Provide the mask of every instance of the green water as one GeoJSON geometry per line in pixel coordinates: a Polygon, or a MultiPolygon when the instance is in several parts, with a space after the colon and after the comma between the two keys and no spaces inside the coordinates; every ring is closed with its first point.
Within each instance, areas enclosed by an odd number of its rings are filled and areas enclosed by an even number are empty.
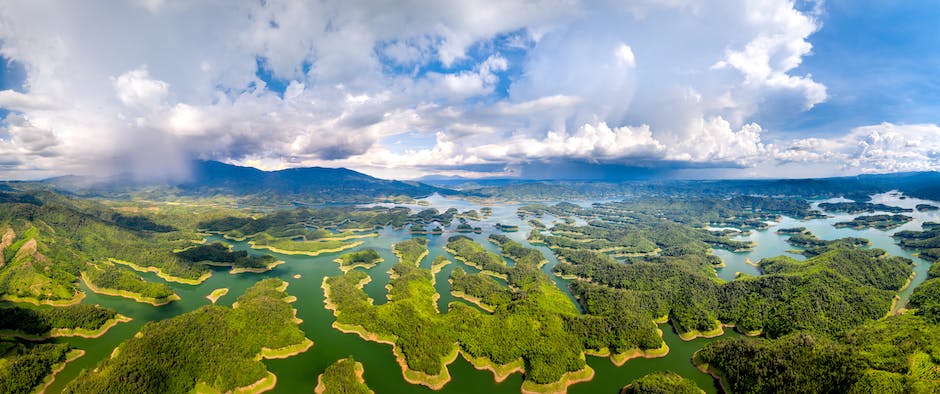
{"type": "MultiPolygon", "coordinates": [[[[314,257],[295,255],[276,255],[287,262],[267,273],[229,275],[226,269],[217,269],[211,278],[197,286],[169,283],[183,299],[159,308],[118,297],[98,295],[83,288],[87,295],[84,302],[106,306],[135,319],[112,328],[106,335],[96,339],[68,338],[59,339],[86,351],[85,356],[69,364],[58,376],[48,392],[57,393],[84,369],[91,369],[100,361],[108,357],[116,346],[134,335],[146,322],[169,318],[210,303],[205,297],[216,288],[230,288],[229,293],[218,300],[219,304],[230,305],[251,285],[263,278],[278,277],[290,283],[287,292],[299,298],[294,304],[302,321],[300,327],[315,344],[305,353],[286,359],[265,361],[266,366],[279,377],[274,393],[308,393],[313,391],[317,377],[329,365],[342,357],[353,356],[365,366],[365,381],[378,393],[433,392],[423,386],[410,384],[404,381],[389,345],[365,341],[354,334],[344,334],[330,327],[334,320],[332,313],[323,307],[322,277],[342,274],[333,260],[337,253],[314,257]]],[[[660,325],[670,352],[666,357],[655,359],[634,359],[617,368],[608,358],[588,357],[588,363],[597,373],[592,381],[571,386],[571,393],[615,392],[631,381],[652,371],[671,370],[693,380],[710,394],[717,391],[713,379],[695,369],[690,360],[692,353],[714,339],[680,340],[669,325],[660,325]]],[[[809,228],[821,238],[830,239],[846,236],[861,236],[871,239],[874,247],[881,247],[896,255],[912,256],[896,246],[888,233],[874,230],[833,229],[831,223],[852,218],[846,215],[841,217],[801,222],[788,218],[766,231],[755,232],[743,238],[758,241],[757,249],[746,253],[715,252],[727,262],[727,267],[717,271],[720,276],[729,280],[736,271],[757,275],[756,268],[744,263],[745,257],[757,262],[760,258],[782,254],[790,247],[773,231],[779,227],[802,226],[809,228]]],[[[475,369],[460,357],[448,367],[453,380],[439,392],[450,393],[518,393],[522,382],[522,374],[514,374],[502,383],[495,383],[492,373],[475,369]]],[[[364,244],[356,249],[373,248],[386,260],[367,272],[374,278],[364,289],[379,304],[386,302],[386,285],[389,280],[388,271],[398,261],[390,249],[391,245],[411,236],[406,231],[387,228],[381,231],[379,237],[363,239],[364,244]]],[[[421,263],[427,269],[435,257],[443,254],[454,262],[436,275],[436,288],[441,296],[438,306],[445,313],[449,302],[465,302],[451,296],[447,279],[453,269],[459,265],[471,273],[478,270],[456,261],[442,249],[456,223],[443,235],[430,237],[430,253],[421,263]]],[[[493,216],[477,224],[484,228],[484,234],[466,234],[496,253],[499,249],[485,239],[497,222],[520,225],[520,231],[506,234],[523,244],[531,226],[516,218],[516,205],[493,206],[493,216]]],[[[442,210],[453,206],[461,211],[481,208],[477,204],[434,196],[428,199],[432,206],[442,210]]],[[[918,219],[901,227],[917,229],[924,220],[939,220],[935,212],[928,214],[915,213],[918,219]]],[[[547,274],[558,261],[547,247],[537,246],[550,260],[543,269],[547,274]]],[[[928,264],[917,259],[917,285],[924,279],[928,264]]],[[[889,199],[877,201],[893,205],[919,203],[913,199],[890,201],[889,197],[875,197],[889,199]]],[[[237,250],[251,250],[245,242],[226,241],[237,250]]],[[[566,281],[552,275],[553,280],[570,297],[566,281]]],[[[142,273],[147,280],[161,282],[155,274],[142,273]]],[[[546,217],[540,219],[549,226],[558,218],[546,217]]],[[[737,336],[731,329],[722,338],[737,336]]],[[[910,288],[902,296],[909,297],[910,288]]],[[[427,206],[413,206],[419,210],[427,206]]]]}

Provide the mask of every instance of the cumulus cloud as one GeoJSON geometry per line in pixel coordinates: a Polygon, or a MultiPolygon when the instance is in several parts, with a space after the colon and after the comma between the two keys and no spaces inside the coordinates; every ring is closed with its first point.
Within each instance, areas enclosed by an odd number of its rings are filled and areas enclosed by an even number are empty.
{"type": "MultiPolygon", "coordinates": [[[[64,172],[123,171],[122,160],[132,160],[145,176],[166,165],[174,175],[183,167],[166,162],[200,158],[259,164],[270,168],[309,165],[341,165],[398,177],[471,166],[487,166],[498,171],[518,163],[558,160],[575,160],[604,164],[750,166],[762,160],[823,160],[847,153],[822,140],[767,142],[759,119],[780,113],[797,114],[827,99],[825,85],[795,71],[812,49],[808,38],[821,27],[814,12],[799,11],[790,0],[575,2],[566,0],[397,2],[343,1],[299,2],[283,0],[253,2],[146,0],[119,4],[103,1],[56,4],[22,0],[0,3],[0,57],[23,65],[27,73],[24,92],[0,91],[0,107],[14,112],[0,126],[3,152],[18,152],[12,157],[41,156],[30,164],[64,172]]],[[[887,142],[870,140],[868,157],[887,142]]],[[[5,176],[22,176],[12,164],[5,167],[5,176]]]]}
{"type": "Polygon", "coordinates": [[[787,162],[828,162],[838,165],[844,170],[852,170],[870,173],[935,170],[940,167],[940,126],[933,124],[900,125],[889,123],[857,127],[845,136],[830,138],[812,138],[795,140],[780,148],[774,153],[777,159],[787,162]]]}

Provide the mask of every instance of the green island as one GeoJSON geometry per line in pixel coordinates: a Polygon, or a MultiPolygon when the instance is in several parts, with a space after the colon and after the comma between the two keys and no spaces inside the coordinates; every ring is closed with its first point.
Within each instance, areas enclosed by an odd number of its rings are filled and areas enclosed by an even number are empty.
{"type": "Polygon", "coordinates": [[[896,232],[893,236],[903,248],[916,250],[920,257],[933,262],[940,260],[940,226],[924,223],[922,231],[907,230],[896,232]]]}
{"type": "Polygon", "coordinates": [[[267,386],[273,387],[274,375],[269,373],[261,362],[262,358],[283,357],[302,352],[313,345],[296,326],[293,309],[285,300],[286,282],[272,278],[258,282],[239,297],[236,307],[209,305],[167,320],[147,323],[137,335],[121,344],[111,359],[104,360],[93,370],[86,370],[65,388],[68,393],[138,392],[188,393],[194,391],[212,390],[222,392],[244,388],[254,392],[264,391],[267,386]]]}
{"type": "Polygon", "coordinates": [[[366,385],[363,375],[364,369],[362,364],[350,357],[338,360],[332,364],[321,374],[317,377],[317,385],[315,389],[315,393],[320,394],[371,394],[375,392],[366,385]]]}
{"type": "Polygon", "coordinates": [[[339,264],[341,270],[344,272],[360,267],[368,269],[373,267],[384,260],[379,255],[374,249],[365,249],[360,251],[347,253],[340,256],[333,261],[339,264]]]}
{"type": "Polygon", "coordinates": [[[811,232],[807,231],[797,234],[793,234],[787,239],[787,243],[803,249],[792,251],[795,253],[807,256],[815,256],[832,250],[850,248],[855,248],[870,245],[870,241],[864,238],[854,237],[847,237],[834,240],[824,240],[820,239],[811,232]]]}
{"type": "Polygon", "coordinates": [[[837,202],[833,203],[825,202],[819,204],[818,207],[824,211],[846,213],[850,214],[869,213],[879,212],[898,213],[905,213],[912,212],[912,209],[876,203],[862,202],[837,202]]]}
{"type": "Polygon", "coordinates": [[[678,394],[701,394],[705,392],[693,382],[671,371],[661,371],[645,375],[633,381],[621,390],[621,394],[663,394],[667,393],[678,394]]]}
{"type": "Polygon", "coordinates": [[[91,291],[100,294],[118,296],[132,299],[138,302],[159,306],[165,305],[180,298],[168,285],[161,283],[150,283],[128,270],[116,267],[113,263],[106,262],[99,265],[89,264],[91,268],[81,273],[81,279],[91,291]]]}
{"type": "Polygon", "coordinates": [[[215,304],[218,300],[219,299],[224,296],[227,295],[230,289],[226,288],[217,288],[219,289],[214,289],[210,294],[206,296],[207,300],[208,298],[212,304],[215,304]]]}
{"type": "Polygon", "coordinates": [[[297,241],[289,239],[276,238],[264,233],[251,238],[253,239],[248,243],[252,248],[269,250],[273,252],[284,254],[301,254],[311,256],[316,256],[325,253],[332,253],[354,248],[362,244],[362,241],[348,242],[344,242],[339,240],[323,239],[312,241],[297,241]]]}
{"type": "Polygon", "coordinates": [[[94,305],[79,304],[63,307],[36,307],[0,306],[0,337],[13,337],[31,340],[43,340],[52,337],[59,337],[78,336],[88,338],[94,338],[99,337],[120,322],[126,322],[131,320],[113,310],[94,305]]]}
{"type": "Polygon", "coordinates": [[[400,263],[418,266],[423,258],[428,254],[427,246],[429,242],[426,238],[411,238],[411,239],[394,244],[392,250],[398,258],[400,263]]]}
{"type": "Polygon", "coordinates": [[[234,274],[246,272],[260,273],[268,271],[283,263],[270,255],[251,255],[246,251],[232,251],[230,247],[220,242],[215,242],[210,244],[202,244],[193,246],[180,251],[176,252],[177,256],[186,261],[197,264],[201,263],[204,264],[218,266],[228,266],[232,268],[230,273],[234,274]]]}
{"type": "Polygon", "coordinates": [[[855,229],[874,228],[881,230],[888,230],[896,228],[914,219],[913,217],[900,214],[895,214],[891,215],[887,214],[878,214],[880,215],[859,216],[848,222],[839,222],[834,224],[834,227],[846,227],[855,229]]]}
{"type": "Polygon", "coordinates": [[[513,371],[525,374],[522,392],[564,392],[569,385],[592,379],[594,371],[585,364],[585,353],[593,349],[612,349],[617,354],[642,350],[663,349],[663,343],[652,320],[620,311],[597,316],[581,315],[571,302],[538,267],[545,258],[537,250],[520,247],[498,237],[504,247],[518,258],[516,265],[508,268],[499,256],[486,252],[481,245],[465,237],[455,235],[448,243],[448,250],[461,251],[454,256],[472,266],[487,266],[476,259],[496,259],[510,286],[501,285],[488,274],[468,274],[458,267],[451,274],[452,291],[478,301],[488,312],[455,302],[449,304],[447,314],[436,311],[431,271],[402,263],[394,266],[387,304],[374,306],[360,287],[369,279],[363,272],[351,271],[342,276],[325,278],[324,285],[327,307],[333,310],[337,318],[335,326],[345,332],[354,332],[366,339],[392,344],[406,380],[439,389],[450,380],[447,366],[459,353],[478,369],[493,371],[495,380],[500,381],[513,371]],[[624,325],[645,324],[649,335],[639,341],[632,330],[620,328],[624,325]],[[531,317],[540,322],[537,326],[525,323],[531,317]],[[508,342],[499,340],[504,337],[515,338],[508,342]]]}
{"type": "Polygon", "coordinates": [[[935,211],[940,210],[940,209],[937,205],[927,204],[916,204],[915,209],[919,212],[924,212],[935,211]]]}
{"type": "Polygon", "coordinates": [[[470,238],[462,235],[457,235],[449,238],[444,250],[454,255],[455,258],[463,263],[478,269],[484,272],[498,277],[505,278],[508,271],[508,266],[501,256],[488,251],[481,245],[470,238]]]}

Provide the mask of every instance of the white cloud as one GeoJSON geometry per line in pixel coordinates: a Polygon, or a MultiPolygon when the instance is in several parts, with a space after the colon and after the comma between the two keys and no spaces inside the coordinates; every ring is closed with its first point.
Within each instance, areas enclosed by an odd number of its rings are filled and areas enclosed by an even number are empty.
{"type": "MultiPolygon", "coordinates": [[[[65,171],[100,171],[129,156],[154,159],[200,157],[287,166],[311,164],[375,168],[408,167],[420,172],[445,167],[562,159],[617,163],[668,161],[698,165],[751,166],[770,152],[781,160],[827,160],[824,147],[805,142],[766,144],[759,118],[780,112],[795,114],[827,99],[826,87],[810,76],[793,73],[812,49],[808,37],[821,27],[814,14],[801,13],[787,0],[644,1],[640,2],[502,1],[495,0],[386,3],[351,1],[188,2],[141,0],[134,3],[66,2],[55,8],[25,0],[0,3],[0,56],[22,64],[27,71],[26,92],[0,91],[0,107],[20,112],[15,122],[29,122],[43,141],[55,141],[54,149],[24,137],[3,139],[8,152],[43,152],[45,165],[65,171]],[[386,145],[393,136],[404,141],[434,139],[432,147],[404,151],[386,145]],[[282,95],[268,90],[256,75],[258,66],[287,86],[282,95]],[[508,98],[497,93],[508,84],[508,98]]],[[[25,129],[9,120],[0,133],[25,135],[25,129]]],[[[4,173],[15,177],[17,166],[4,173]]]]}
{"type": "Polygon", "coordinates": [[[141,67],[127,72],[112,79],[115,91],[120,101],[127,106],[140,109],[155,109],[165,104],[169,90],[169,85],[165,82],[159,80],[151,79],[149,73],[145,67],[141,67]]]}
{"type": "Polygon", "coordinates": [[[940,126],[933,124],[900,125],[889,123],[857,127],[845,136],[829,138],[812,138],[793,141],[774,154],[780,161],[815,162],[827,162],[840,167],[843,172],[850,173],[857,172],[874,173],[935,170],[940,168],[940,126]]]}

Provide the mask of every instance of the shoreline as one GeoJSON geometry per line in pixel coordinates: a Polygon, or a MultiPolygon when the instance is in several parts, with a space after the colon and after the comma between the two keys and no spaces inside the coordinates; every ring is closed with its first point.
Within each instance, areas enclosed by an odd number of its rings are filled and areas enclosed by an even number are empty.
{"type": "Polygon", "coordinates": [[[266,370],[267,374],[263,378],[248,386],[236,387],[231,391],[235,394],[257,394],[272,390],[276,386],[277,378],[272,372],[266,370]]]}
{"type": "Polygon", "coordinates": [[[524,379],[521,389],[521,393],[526,394],[567,393],[568,387],[578,383],[586,382],[593,379],[595,372],[589,365],[585,364],[584,368],[576,371],[570,371],[563,374],[559,381],[546,384],[538,384],[524,379]]]}
{"type": "MultiPolygon", "coordinates": [[[[342,245],[336,248],[330,249],[322,249],[315,251],[294,251],[281,249],[267,245],[256,245],[253,241],[249,241],[249,246],[254,249],[265,249],[276,253],[288,255],[298,255],[317,256],[321,254],[339,252],[357,247],[363,244],[363,241],[359,241],[342,245]]],[[[305,242],[311,242],[310,240],[305,242]]]]}
{"type": "Polygon", "coordinates": [[[66,355],[66,359],[59,363],[54,364],[51,369],[51,373],[46,377],[42,383],[42,385],[34,389],[33,393],[42,394],[54,383],[56,375],[64,370],[68,363],[72,362],[85,355],[85,351],[81,349],[71,349],[66,355]]]}
{"type": "MultiPolygon", "coordinates": [[[[398,337],[393,335],[373,333],[361,326],[334,321],[331,326],[342,333],[355,334],[364,340],[391,345],[397,362],[401,368],[404,380],[412,384],[421,384],[433,390],[439,390],[451,380],[448,368],[450,364],[454,362],[459,354],[460,346],[455,342],[453,351],[442,357],[442,371],[437,375],[430,375],[423,372],[410,369],[404,356],[396,342],[398,337]]],[[[333,312],[334,317],[338,317],[340,313],[337,307],[330,301],[330,286],[328,282],[328,277],[324,277],[321,287],[324,291],[324,301],[325,307],[333,312]]],[[[371,281],[371,277],[367,276],[357,285],[360,289],[367,283],[371,281]]],[[[373,300],[369,299],[370,305],[373,300]]]]}
{"type": "Polygon", "coordinates": [[[680,332],[674,323],[674,321],[672,325],[680,339],[687,342],[699,338],[712,338],[724,335],[723,327],[726,327],[720,321],[716,320],[717,326],[716,328],[708,331],[703,332],[699,330],[693,330],[686,332],[680,332]]]}
{"type": "Polygon", "coordinates": [[[113,263],[124,265],[138,272],[149,272],[156,273],[157,276],[168,282],[172,282],[191,285],[198,285],[200,284],[212,276],[212,272],[210,271],[202,275],[196,279],[189,279],[175,276],[165,273],[161,268],[149,266],[147,267],[143,267],[131,262],[112,258],[108,259],[113,263]]]}
{"type": "MultiPolygon", "coordinates": [[[[605,348],[594,350],[587,349],[584,351],[585,355],[597,357],[607,357],[615,366],[620,367],[624,365],[629,360],[637,358],[644,358],[648,359],[665,357],[669,354],[670,348],[663,339],[661,347],[654,349],[644,349],[636,348],[616,354],[612,353],[609,348],[605,348]]],[[[658,333],[661,339],[664,333],[661,329],[657,328],[658,333]]]]}
{"type": "Polygon", "coordinates": [[[436,282],[435,278],[437,274],[441,272],[443,268],[452,263],[449,259],[445,259],[444,262],[436,265],[432,264],[430,271],[432,276],[432,282],[436,282]]]}
{"type": "Polygon", "coordinates": [[[723,373],[706,363],[702,363],[697,357],[698,353],[701,349],[694,351],[691,360],[692,364],[701,372],[710,375],[714,380],[718,382],[720,389],[721,387],[722,392],[729,393],[731,392],[727,386],[726,378],[724,377],[723,373]]]}
{"type": "MultiPolygon", "coordinates": [[[[451,290],[451,295],[456,298],[469,302],[477,306],[487,312],[491,314],[495,311],[495,308],[488,305],[484,304],[482,300],[476,297],[467,294],[461,291],[451,290]]],[[[452,280],[449,279],[448,282],[452,284],[452,280]]]]}
{"type": "Polygon", "coordinates": [[[181,297],[174,292],[169,296],[165,298],[159,299],[151,297],[145,297],[137,293],[125,290],[100,288],[95,285],[89,280],[84,271],[81,274],[81,281],[94,293],[98,294],[121,297],[131,299],[137,302],[149,304],[155,307],[162,306],[181,299],[181,297]]]}
{"type": "Polygon", "coordinates": [[[278,348],[273,348],[262,347],[260,352],[256,357],[257,360],[264,359],[282,359],[291,357],[305,352],[315,345],[313,341],[305,337],[304,340],[299,343],[278,348]]]}
{"type": "MultiPolygon", "coordinates": [[[[412,265],[416,266],[420,266],[420,262],[429,254],[429,250],[426,245],[425,248],[424,252],[420,255],[417,257],[416,261],[412,262],[412,265]]],[[[396,256],[398,259],[400,263],[404,263],[404,259],[400,252],[394,247],[392,247],[392,251],[396,256]]]]}
{"type": "MultiPolygon", "coordinates": [[[[376,237],[380,235],[374,231],[370,233],[360,234],[353,234],[340,237],[326,237],[314,239],[314,240],[326,240],[343,241],[353,239],[359,239],[363,238],[376,237]]],[[[364,229],[363,231],[369,231],[372,229],[364,229]]]]}
{"type": "Polygon", "coordinates": [[[229,273],[235,275],[233,274],[248,273],[262,273],[267,272],[273,269],[278,266],[287,263],[282,260],[278,260],[268,264],[264,267],[256,268],[232,267],[229,273]]]}
{"type": "MultiPolygon", "coordinates": [[[[367,386],[364,377],[364,367],[361,362],[355,361],[354,365],[355,375],[359,383],[367,386]]],[[[318,375],[317,384],[314,390],[315,394],[323,394],[327,389],[323,382],[323,377],[325,372],[318,375]]],[[[375,392],[370,387],[369,392],[374,394],[375,392]]],[[[349,358],[345,358],[337,361],[338,362],[349,358]]]]}
{"type": "Polygon", "coordinates": [[[452,249],[446,246],[442,249],[446,252],[450,253],[457,260],[468,266],[472,267],[476,269],[481,273],[505,280],[508,280],[508,275],[495,272],[484,268],[476,263],[472,262],[465,258],[461,256],[452,249]]]}
{"type": "Polygon", "coordinates": [[[215,304],[218,300],[219,299],[224,296],[229,292],[229,288],[217,288],[219,289],[215,289],[208,295],[205,298],[209,299],[212,304],[215,304]]]}
{"type": "Polygon", "coordinates": [[[134,319],[120,314],[116,314],[113,318],[108,320],[98,328],[93,330],[82,328],[54,328],[50,330],[49,337],[71,337],[94,338],[98,338],[102,336],[119,323],[132,321],[134,319]]]}
{"type": "Polygon", "coordinates": [[[500,383],[506,380],[511,375],[514,373],[525,373],[524,366],[524,361],[521,357],[513,361],[506,364],[497,364],[487,357],[474,357],[462,350],[460,352],[461,356],[477,370],[487,370],[493,373],[495,382],[500,383]]]}
{"type": "Polygon", "coordinates": [[[30,297],[22,297],[11,295],[6,295],[0,296],[0,301],[6,301],[16,303],[29,303],[37,306],[46,305],[57,307],[71,306],[79,304],[87,295],[81,291],[77,291],[71,299],[63,300],[39,300],[38,298],[30,297]]]}
{"type": "Polygon", "coordinates": [[[343,259],[339,258],[334,259],[333,262],[337,263],[340,269],[344,274],[354,269],[359,268],[369,269],[373,268],[380,263],[384,262],[383,258],[379,257],[379,258],[367,263],[358,262],[350,265],[343,265],[343,259]]]}

